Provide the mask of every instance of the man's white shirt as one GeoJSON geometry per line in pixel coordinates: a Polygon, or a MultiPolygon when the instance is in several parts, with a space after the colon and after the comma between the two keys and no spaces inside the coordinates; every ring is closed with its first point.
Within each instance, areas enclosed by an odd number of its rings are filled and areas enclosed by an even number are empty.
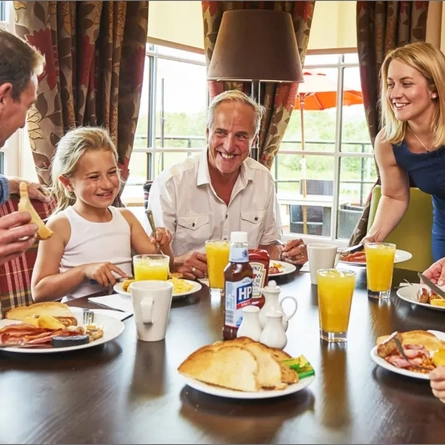
{"type": "Polygon", "coordinates": [[[175,256],[194,251],[204,252],[206,239],[230,239],[231,231],[244,231],[248,233],[249,248],[256,248],[260,245],[269,245],[282,237],[282,232],[279,208],[272,177],[268,169],[250,157],[243,162],[228,205],[218,197],[211,185],[207,157],[207,148],[199,154],[162,172],[155,180],[150,190],[148,206],[153,211],[156,226],[168,228],[173,234],[172,248],[175,256]]]}

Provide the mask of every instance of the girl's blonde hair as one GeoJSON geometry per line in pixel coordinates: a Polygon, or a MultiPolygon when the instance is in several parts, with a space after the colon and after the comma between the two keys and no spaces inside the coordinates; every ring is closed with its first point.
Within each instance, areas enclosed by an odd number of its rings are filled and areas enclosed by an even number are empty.
{"type": "MultiPolygon", "coordinates": [[[[54,213],[57,213],[74,204],[76,200],[75,192],[70,192],[62,183],[58,177],[63,176],[69,178],[75,173],[80,158],[86,151],[106,149],[110,151],[113,155],[117,165],[118,161],[118,153],[107,130],[97,127],[80,127],[67,132],[58,142],[56,151],[53,158],[51,170],[52,188],[52,195],[56,199],[57,207],[54,213]]],[[[119,175],[120,184],[122,184],[122,180],[119,175]]]]}
{"type": "Polygon", "coordinates": [[[380,70],[381,92],[381,122],[384,129],[384,138],[386,142],[397,144],[403,141],[406,135],[408,123],[400,121],[396,118],[392,107],[390,101],[387,97],[388,86],[387,83],[389,67],[392,60],[397,60],[415,69],[423,75],[427,82],[429,90],[435,92],[437,97],[433,99],[435,103],[435,109],[431,123],[431,129],[434,135],[433,146],[438,147],[445,144],[445,118],[444,114],[445,106],[445,84],[442,79],[445,72],[445,57],[443,53],[432,45],[424,42],[416,42],[395,49],[387,54],[380,70]]]}

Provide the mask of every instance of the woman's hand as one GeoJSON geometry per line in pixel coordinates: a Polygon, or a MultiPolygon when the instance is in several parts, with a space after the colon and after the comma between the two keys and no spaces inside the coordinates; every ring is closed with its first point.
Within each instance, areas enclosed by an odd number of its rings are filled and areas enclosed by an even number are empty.
{"type": "Polygon", "coordinates": [[[91,280],[95,280],[101,286],[106,288],[115,284],[116,284],[116,279],[112,272],[114,272],[122,277],[127,277],[128,275],[115,265],[109,262],[103,263],[94,263],[85,265],[83,271],[87,279],[91,280]]]}

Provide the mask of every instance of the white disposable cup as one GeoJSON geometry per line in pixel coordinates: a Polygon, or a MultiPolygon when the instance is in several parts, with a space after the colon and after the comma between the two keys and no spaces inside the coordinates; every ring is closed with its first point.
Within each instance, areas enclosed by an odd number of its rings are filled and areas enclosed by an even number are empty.
{"type": "Polygon", "coordinates": [[[172,298],[173,290],[173,285],[171,282],[158,280],[151,280],[147,281],[136,281],[130,284],[129,291],[130,291],[134,314],[134,318],[136,325],[138,339],[142,341],[153,342],[162,340],[165,338],[172,298]]]}
{"type": "Polygon", "coordinates": [[[338,247],[334,244],[320,243],[314,243],[312,244],[307,244],[307,250],[309,266],[310,273],[311,283],[317,285],[317,271],[320,269],[328,269],[336,267],[337,257],[337,251],[338,247]]]}

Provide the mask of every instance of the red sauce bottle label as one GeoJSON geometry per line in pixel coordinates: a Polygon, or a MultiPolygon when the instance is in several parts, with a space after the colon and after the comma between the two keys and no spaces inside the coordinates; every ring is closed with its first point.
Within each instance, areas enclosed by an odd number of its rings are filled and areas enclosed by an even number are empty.
{"type": "Polygon", "coordinates": [[[253,270],[253,287],[252,296],[253,300],[252,304],[258,305],[261,309],[264,303],[264,298],[260,289],[264,288],[268,283],[268,275],[269,271],[270,259],[268,252],[264,250],[258,249],[249,249],[249,263],[253,270]]]}

